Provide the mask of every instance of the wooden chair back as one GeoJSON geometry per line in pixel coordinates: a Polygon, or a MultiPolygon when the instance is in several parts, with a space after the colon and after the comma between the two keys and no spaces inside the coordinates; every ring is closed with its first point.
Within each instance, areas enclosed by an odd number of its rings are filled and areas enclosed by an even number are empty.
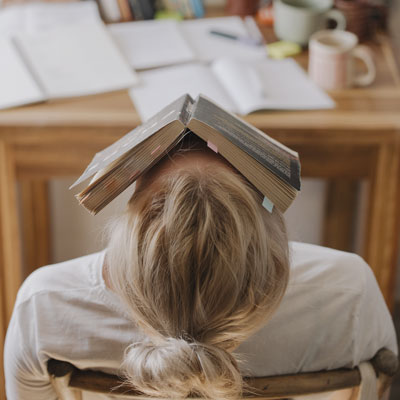
{"type": "MultiPolygon", "coordinates": [[[[341,368],[335,370],[266,377],[244,377],[247,388],[243,394],[243,398],[250,399],[285,399],[319,393],[331,392],[358,387],[361,382],[361,376],[358,368],[350,369],[341,368]]],[[[48,363],[48,371],[60,400],[81,400],[83,391],[105,394],[118,398],[141,399],[151,399],[133,388],[126,385],[120,377],[93,370],[80,370],[68,362],[50,359],[48,363]]],[[[381,349],[371,361],[378,377],[379,399],[384,395],[398,369],[398,358],[394,353],[386,349],[381,349]]]]}

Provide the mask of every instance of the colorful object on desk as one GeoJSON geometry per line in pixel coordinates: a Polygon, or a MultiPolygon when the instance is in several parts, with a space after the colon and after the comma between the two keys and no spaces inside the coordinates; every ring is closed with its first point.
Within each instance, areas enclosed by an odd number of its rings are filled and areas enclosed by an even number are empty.
{"type": "Polygon", "coordinates": [[[335,7],[345,15],[347,23],[346,26],[346,30],[356,34],[359,40],[362,41],[369,39],[375,34],[377,29],[385,29],[387,21],[388,11],[390,8],[387,1],[383,0],[355,0],[351,1],[341,0],[335,0],[335,7]]]}
{"type": "Polygon", "coordinates": [[[274,20],[274,18],[273,7],[271,3],[270,5],[261,7],[257,12],[256,17],[257,22],[261,25],[266,26],[273,26],[274,20]]]}
{"type": "Polygon", "coordinates": [[[155,19],[173,19],[178,21],[183,20],[183,16],[179,12],[163,10],[158,10],[155,15],[155,19]]]}
{"type": "Polygon", "coordinates": [[[160,0],[159,3],[161,8],[167,11],[179,13],[183,18],[202,18],[204,15],[204,8],[202,0],[160,0]]]}
{"type": "Polygon", "coordinates": [[[225,10],[227,15],[236,15],[244,17],[244,16],[249,15],[255,15],[258,9],[259,5],[259,0],[227,0],[225,10]]]}
{"type": "Polygon", "coordinates": [[[296,43],[287,41],[278,41],[267,45],[268,56],[271,58],[276,59],[282,59],[284,58],[293,56],[300,53],[302,49],[300,45],[296,43]]]}
{"type": "Polygon", "coordinates": [[[376,69],[372,53],[367,46],[358,46],[358,37],[353,33],[348,31],[330,30],[324,30],[314,33],[311,37],[309,47],[309,60],[308,71],[311,78],[317,85],[326,90],[335,90],[347,88],[353,86],[368,86],[375,80],[376,74],[376,69]],[[362,61],[365,65],[366,72],[360,72],[355,67],[355,59],[362,61]]]}
{"type": "Polygon", "coordinates": [[[227,39],[234,40],[235,40],[241,43],[249,45],[259,46],[263,44],[262,40],[257,38],[258,39],[248,36],[240,36],[226,32],[217,30],[209,30],[210,34],[222,37],[227,39]]]}
{"type": "Polygon", "coordinates": [[[339,11],[333,8],[333,0],[301,0],[301,2],[289,0],[274,0],[274,31],[278,39],[297,43],[305,47],[307,46],[311,35],[315,32],[322,29],[326,29],[332,20],[336,22],[335,29],[345,30],[346,26],[346,17],[339,11]]]}

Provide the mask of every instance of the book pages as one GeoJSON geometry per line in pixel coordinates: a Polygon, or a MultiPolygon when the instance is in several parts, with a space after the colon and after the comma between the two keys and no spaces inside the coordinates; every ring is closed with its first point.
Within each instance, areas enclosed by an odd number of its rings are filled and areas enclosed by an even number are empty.
{"type": "Polygon", "coordinates": [[[108,29],[119,48],[124,55],[131,66],[136,69],[152,68],[195,60],[195,55],[178,28],[178,22],[173,20],[147,20],[133,22],[112,24],[108,25],[108,29]]]}
{"type": "Polygon", "coordinates": [[[187,119],[186,110],[193,101],[188,95],[184,95],[165,107],[145,123],[132,130],[116,142],[95,155],[93,159],[82,175],[78,179],[70,188],[70,189],[102,170],[106,171],[108,166],[135,147],[148,139],[157,132],[174,121],[178,120],[185,124],[187,119]]]}
{"type": "Polygon", "coordinates": [[[0,89],[0,109],[41,101],[46,99],[46,97],[42,91],[20,56],[11,39],[4,37],[0,37],[0,89]]]}
{"type": "Polygon", "coordinates": [[[16,36],[16,43],[25,60],[29,65],[34,75],[49,98],[58,98],[87,95],[129,88],[138,82],[138,78],[125,61],[112,41],[103,25],[99,23],[83,23],[57,29],[48,30],[33,34],[20,34],[16,36]]]}
{"type": "MultiPolygon", "coordinates": [[[[295,189],[300,190],[300,172],[298,160],[298,154],[281,144],[277,145],[277,142],[257,129],[234,115],[228,112],[213,102],[201,95],[196,101],[191,121],[199,121],[217,131],[219,135],[224,137],[231,143],[245,152],[261,165],[271,171],[277,176],[295,189]]],[[[188,124],[190,129],[191,123],[188,124]]],[[[239,169],[242,173],[244,171],[239,169]]]]}
{"type": "Polygon", "coordinates": [[[291,205],[300,187],[300,165],[297,153],[274,141],[257,129],[248,124],[202,95],[194,101],[186,94],[171,103],[141,126],[130,132],[122,138],[96,155],[83,174],[71,188],[95,174],[95,178],[76,196],[80,203],[94,215],[108,204],[140,176],[151,168],[190,131],[205,141],[212,150],[220,154],[254,185],[260,193],[260,205],[262,200],[261,193],[265,196],[264,202],[271,209],[275,206],[283,212],[291,205]]]}
{"type": "Polygon", "coordinates": [[[198,63],[188,64],[157,69],[147,71],[139,72],[140,84],[133,88],[129,92],[136,109],[141,117],[142,121],[145,121],[176,98],[188,92],[194,99],[201,93],[209,97],[226,109],[232,110],[236,109],[234,104],[223,87],[213,74],[210,68],[206,65],[198,63]]]}
{"type": "Polygon", "coordinates": [[[293,59],[275,60],[268,59],[250,62],[227,59],[215,60],[211,67],[225,89],[234,101],[240,114],[245,114],[264,109],[293,109],[297,110],[326,109],[332,108],[336,105],[331,98],[311,80],[299,65],[293,59]]]}

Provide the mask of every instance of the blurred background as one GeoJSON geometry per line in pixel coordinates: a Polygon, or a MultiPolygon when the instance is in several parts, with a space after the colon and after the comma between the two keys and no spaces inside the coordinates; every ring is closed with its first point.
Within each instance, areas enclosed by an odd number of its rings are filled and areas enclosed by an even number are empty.
{"type": "MultiPolygon", "coordinates": [[[[48,193],[49,199],[49,241],[50,245],[48,258],[52,264],[97,251],[104,247],[104,227],[113,216],[122,212],[133,189],[128,190],[116,199],[100,213],[92,217],[74,198],[74,192],[67,189],[77,179],[76,175],[49,180],[48,193]]],[[[399,68],[400,62],[400,0],[368,0],[362,1],[336,0],[336,7],[346,15],[349,29],[357,35],[362,43],[369,43],[377,32],[382,32],[389,37],[396,63],[395,68],[399,68]],[[367,7],[369,11],[368,18],[365,14],[367,7]]],[[[302,182],[302,190],[286,214],[286,218],[290,239],[324,245],[324,217],[326,212],[328,199],[328,184],[325,179],[305,177],[302,182]]],[[[131,16],[123,14],[120,1],[97,0],[103,20],[108,23],[113,22],[155,18],[157,10],[163,12],[162,18],[168,17],[190,19],[196,18],[195,10],[186,8],[179,8],[174,1],[151,2],[150,11],[142,8],[142,14],[133,8],[130,10],[131,16]]],[[[201,3],[204,10],[213,9],[221,9],[220,15],[253,15],[262,32],[266,32],[267,37],[276,37],[271,33],[273,20],[272,3],[268,1],[205,0],[201,3]]],[[[350,250],[360,253],[364,220],[363,215],[367,207],[365,196],[368,186],[367,181],[360,181],[357,187],[356,199],[358,205],[355,223],[358,227],[352,234],[350,250]]],[[[400,335],[400,274],[397,270],[397,281],[394,295],[395,303],[394,314],[400,335]]],[[[1,13],[10,6],[27,2],[11,0],[0,0],[0,30],[1,28],[1,13]]],[[[392,391],[392,400],[400,399],[400,385],[395,384],[392,391]]],[[[22,215],[23,203],[22,187],[18,186],[18,202],[20,211],[22,215]]],[[[31,268],[26,266],[26,253],[22,252],[22,259],[25,271],[31,268]]],[[[20,217],[20,233],[24,231],[25,220],[20,217]]],[[[22,248],[28,245],[25,236],[21,234],[22,248]]],[[[0,111],[0,122],[2,117],[6,119],[8,111],[0,111]]],[[[397,269],[400,269],[400,259],[397,263],[397,269]]],[[[304,47],[297,51],[305,52],[304,47]]],[[[199,10],[199,17],[203,13],[199,10]]]]}

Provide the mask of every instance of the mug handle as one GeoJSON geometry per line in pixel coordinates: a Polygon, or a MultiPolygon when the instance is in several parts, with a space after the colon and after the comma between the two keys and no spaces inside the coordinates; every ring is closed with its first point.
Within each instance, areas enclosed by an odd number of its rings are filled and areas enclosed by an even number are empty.
{"type": "Polygon", "coordinates": [[[328,11],[325,13],[326,22],[330,19],[335,21],[337,26],[333,29],[345,30],[346,28],[346,18],[344,14],[340,11],[336,9],[332,9],[328,11]]]}
{"type": "Polygon", "coordinates": [[[360,86],[366,86],[372,83],[376,76],[376,70],[374,62],[372,56],[371,52],[367,47],[363,45],[359,45],[352,51],[352,56],[361,60],[364,62],[367,68],[367,72],[359,75],[354,78],[354,84],[360,86]]]}

